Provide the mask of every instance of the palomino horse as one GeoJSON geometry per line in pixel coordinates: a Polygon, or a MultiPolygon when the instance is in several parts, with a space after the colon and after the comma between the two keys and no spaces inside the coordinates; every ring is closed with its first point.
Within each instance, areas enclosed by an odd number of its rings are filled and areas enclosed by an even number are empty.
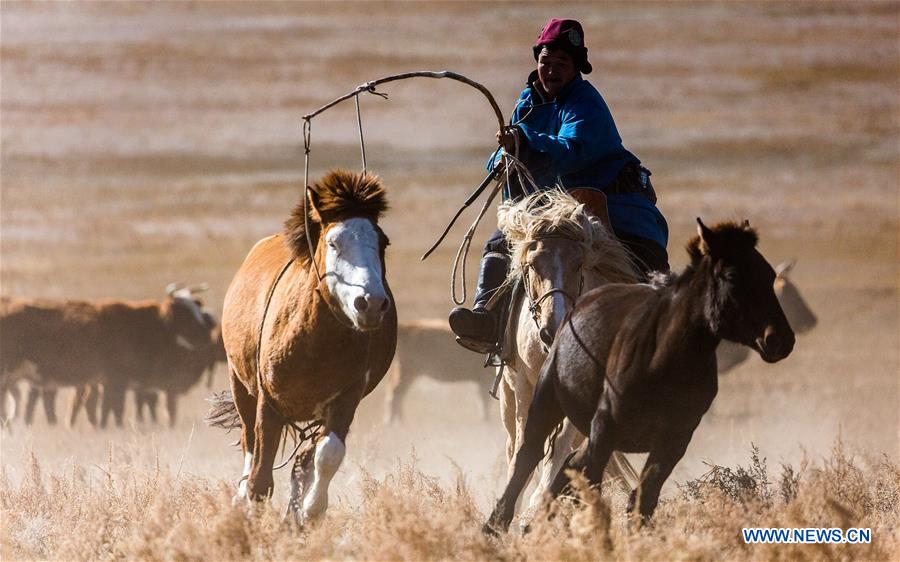
{"type": "MultiPolygon", "coordinates": [[[[793,349],[795,338],[772,288],[776,273],[756,249],[757,235],[747,224],[724,223],[708,230],[698,218],[699,234],[687,247],[692,262],[680,276],[672,275],[652,285],[606,285],[584,296],[561,328],[542,370],[526,424],[523,446],[517,451],[513,474],[484,529],[490,533],[509,528],[517,498],[542,456],[544,440],[565,416],[589,439],[566,464],[571,468],[584,469],[588,481],[597,486],[613,451],[649,452],[638,489],[632,490],[628,509],[632,512],[637,502],[641,518],[649,518],[656,507],[661,487],[684,454],[694,431],[717,393],[716,347],[723,338],[754,348],[766,362],[775,362],[788,356],[793,349]]],[[[569,482],[565,469],[558,473],[549,490],[556,496],[569,482]]]]}
{"type": "Polygon", "coordinates": [[[232,401],[229,411],[212,411],[210,421],[219,426],[235,409],[242,429],[241,441],[245,462],[237,498],[263,499],[273,491],[273,464],[285,426],[294,422],[320,421],[322,425],[296,460],[291,483],[292,493],[288,508],[298,522],[323,514],[328,502],[328,485],[345,456],[345,441],[359,401],[375,388],[387,371],[394,354],[397,336],[397,319],[392,295],[386,280],[384,256],[388,240],[377,223],[386,206],[384,187],[375,176],[334,170],[309,189],[309,217],[298,204],[282,233],[262,239],[252,248],[228,289],[223,308],[222,331],[230,370],[232,401]]]}
{"type": "MultiPolygon", "coordinates": [[[[595,215],[587,211],[584,205],[562,190],[539,191],[517,203],[503,203],[498,212],[498,224],[509,244],[512,264],[507,283],[523,282],[525,298],[511,312],[510,325],[514,332],[506,340],[515,342],[508,367],[505,371],[500,398],[502,415],[507,432],[507,458],[511,475],[513,455],[523,443],[523,433],[537,378],[555,334],[563,319],[582,292],[611,282],[632,283],[638,279],[626,249],[595,215]]],[[[552,456],[545,470],[547,475],[535,491],[529,507],[536,506],[556,471],[563,463],[573,444],[580,436],[567,425],[556,438],[552,456]]],[[[618,455],[611,475],[626,478],[633,471],[625,458],[618,455]]]]}

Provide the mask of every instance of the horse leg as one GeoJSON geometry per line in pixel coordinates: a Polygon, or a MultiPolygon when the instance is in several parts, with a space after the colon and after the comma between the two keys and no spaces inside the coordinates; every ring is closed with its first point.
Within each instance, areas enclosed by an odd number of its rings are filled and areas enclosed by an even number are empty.
{"type": "Polygon", "coordinates": [[[284,429],[284,424],[280,417],[272,408],[266,399],[262,388],[258,388],[256,399],[256,410],[255,423],[253,427],[254,439],[253,456],[247,486],[250,498],[256,501],[271,497],[274,487],[273,468],[281,436],[284,429]]]}
{"type": "Polygon", "coordinates": [[[333,477],[343,460],[346,452],[345,441],[357,407],[364,393],[369,377],[361,377],[357,383],[337,396],[329,406],[321,435],[325,436],[317,443],[314,459],[315,474],[312,485],[303,500],[302,511],[302,520],[308,521],[324,513],[328,504],[328,488],[333,477]]]}
{"type": "Polygon", "coordinates": [[[505,377],[503,377],[500,384],[500,391],[499,396],[501,417],[503,421],[507,436],[506,443],[506,454],[507,466],[511,466],[515,453],[516,418],[515,409],[515,393],[505,377]]]}
{"type": "MultiPolygon", "coordinates": [[[[525,428],[533,397],[536,392],[534,387],[527,378],[525,372],[516,372],[514,382],[513,390],[515,397],[515,450],[517,451],[521,448],[524,441],[524,436],[525,428]]],[[[513,467],[511,463],[508,468],[508,477],[512,477],[513,467]]]]}
{"type": "Polygon", "coordinates": [[[40,389],[32,385],[29,389],[27,399],[24,418],[26,425],[30,426],[33,422],[35,409],[40,395],[40,389]]]}
{"type": "MultiPolygon", "coordinates": [[[[541,375],[528,415],[523,434],[523,441],[515,456],[512,474],[505,490],[495,507],[483,529],[484,533],[495,534],[499,531],[506,531],[513,517],[519,495],[528,482],[532,473],[544,456],[544,443],[552,431],[564,418],[563,412],[558,402],[552,379],[548,376],[541,375]]],[[[544,370],[545,375],[549,372],[544,370]]]]}
{"type": "Polygon", "coordinates": [[[612,479],[623,493],[629,493],[639,481],[639,477],[633,466],[626,456],[619,451],[614,451],[611,456],[609,462],[606,467],[605,476],[608,479],[612,479]]]}
{"type": "Polygon", "coordinates": [[[314,468],[313,466],[317,440],[313,439],[303,445],[300,452],[296,455],[294,463],[291,471],[290,486],[290,494],[283,520],[287,521],[290,516],[296,523],[301,523],[296,518],[303,501],[304,497],[309,490],[314,474],[314,468]]]}
{"type": "Polygon", "coordinates": [[[599,487],[602,481],[603,472],[613,452],[612,419],[605,397],[603,397],[591,421],[589,440],[573,453],[568,454],[568,458],[562,468],[557,472],[549,490],[552,497],[557,497],[568,487],[570,480],[566,470],[571,469],[578,471],[583,470],[590,484],[599,487]]]}
{"type": "Polygon", "coordinates": [[[56,425],[57,421],[56,410],[55,406],[56,404],[57,389],[43,389],[41,395],[45,416],[49,425],[56,425]]]}
{"type": "MultiPolygon", "coordinates": [[[[177,403],[178,395],[173,391],[166,391],[165,393],[166,407],[170,428],[175,426],[177,419],[177,403]]],[[[155,421],[155,410],[154,412],[154,423],[155,421]]]]}
{"type": "Polygon", "coordinates": [[[241,443],[244,456],[244,462],[242,474],[238,487],[237,493],[233,499],[235,503],[240,500],[246,499],[248,495],[247,485],[251,470],[255,443],[254,429],[256,417],[256,399],[251,396],[243,384],[232,371],[230,375],[230,380],[232,395],[241,424],[241,443]]]}
{"type": "Polygon", "coordinates": [[[639,504],[638,509],[641,521],[645,522],[651,518],[657,506],[661,489],[664,483],[685,453],[693,432],[691,431],[684,435],[668,435],[666,439],[659,439],[652,448],[641,474],[641,480],[639,486],[631,492],[627,506],[627,513],[634,513],[635,504],[639,504]]]}
{"type": "Polygon", "coordinates": [[[551,490],[551,486],[555,477],[563,468],[572,451],[582,443],[584,438],[567,418],[563,423],[562,429],[556,438],[550,456],[544,464],[540,480],[529,501],[528,508],[529,513],[535,511],[544,500],[545,495],[551,490]]]}

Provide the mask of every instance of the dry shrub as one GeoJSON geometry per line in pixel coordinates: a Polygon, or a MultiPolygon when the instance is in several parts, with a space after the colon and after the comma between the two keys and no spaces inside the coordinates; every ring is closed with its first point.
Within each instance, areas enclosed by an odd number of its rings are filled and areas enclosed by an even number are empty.
{"type": "Polygon", "coordinates": [[[367,560],[865,560],[896,560],[900,554],[900,466],[886,457],[851,451],[837,441],[830,456],[818,462],[805,461],[798,469],[783,465],[781,479],[771,478],[756,448],[751,450],[749,467],[716,467],[699,480],[687,484],[678,495],[662,501],[652,522],[639,528],[623,514],[625,496],[608,486],[601,492],[589,487],[581,475],[573,475],[573,497],[550,503],[531,520],[531,532],[524,535],[515,530],[495,540],[480,533],[485,516],[476,506],[464,476],[458,468],[450,487],[419,469],[414,456],[380,480],[359,468],[358,500],[344,500],[341,490],[332,490],[332,505],[326,517],[299,530],[282,522],[280,510],[268,502],[251,507],[231,505],[234,484],[162,469],[144,471],[111,456],[105,466],[85,468],[76,465],[48,475],[34,454],[26,454],[21,482],[11,482],[5,469],[0,472],[0,554],[4,560],[311,560],[334,559],[367,560]],[[871,527],[873,543],[868,545],[745,545],[740,535],[743,527],[871,527]],[[772,482],[780,482],[780,494],[775,491],[772,482]]]}

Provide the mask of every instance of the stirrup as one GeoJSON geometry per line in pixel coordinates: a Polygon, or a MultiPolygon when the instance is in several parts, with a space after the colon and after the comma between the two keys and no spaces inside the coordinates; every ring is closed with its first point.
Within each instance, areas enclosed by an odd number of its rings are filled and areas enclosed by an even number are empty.
{"type": "Polygon", "coordinates": [[[497,344],[492,342],[488,342],[476,339],[460,336],[456,336],[456,342],[463,347],[471,351],[482,354],[487,354],[494,353],[499,351],[497,344]]]}

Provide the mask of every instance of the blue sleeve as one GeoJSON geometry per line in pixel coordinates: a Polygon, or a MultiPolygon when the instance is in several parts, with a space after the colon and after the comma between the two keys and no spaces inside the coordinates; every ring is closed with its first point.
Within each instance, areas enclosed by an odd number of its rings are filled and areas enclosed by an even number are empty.
{"type": "Polygon", "coordinates": [[[573,103],[571,107],[565,108],[561,114],[562,122],[558,134],[554,135],[538,131],[525,123],[518,125],[529,145],[534,150],[548,154],[555,168],[561,173],[567,173],[577,170],[607,154],[616,151],[622,144],[610,112],[604,103],[598,104],[596,100],[588,99],[573,103]]]}
{"type": "MultiPolygon", "coordinates": [[[[521,117],[522,108],[524,104],[522,103],[527,95],[527,89],[522,92],[517,100],[510,120],[510,124],[518,122],[521,117]]],[[[499,148],[492,153],[487,162],[485,170],[491,170],[501,161],[501,154],[499,148]]]]}

